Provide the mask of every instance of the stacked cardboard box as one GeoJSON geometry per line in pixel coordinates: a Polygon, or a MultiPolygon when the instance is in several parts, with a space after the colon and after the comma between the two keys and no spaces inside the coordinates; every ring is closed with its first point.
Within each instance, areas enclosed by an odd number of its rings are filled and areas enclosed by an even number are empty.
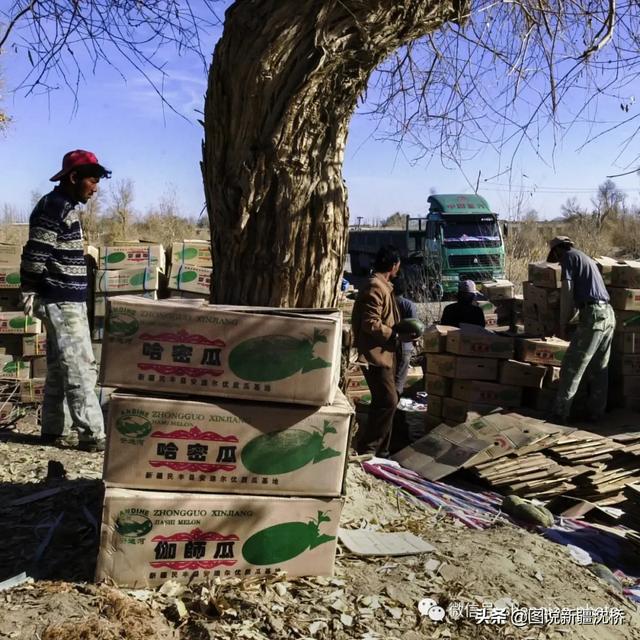
{"type": "MultiPolygon", "coordinates": [[[[523,405],[546,415],[552,414],[558,385],[561,365],[569,345],[567,341],[555,338],[521,338],[516,340],[516,357],[527,369],[521,368],[522,377],[513,377],[523,386],[523,405]],[[525,376],[529,376],[529,383],[525,384],[525,376]],[[528,375],[525,371],[529,371],[528,375]]],[[[513,369],[508,375],[514,375],[513,369]]]]}
{"type": "Polygon", "coordinates": [[[92,337],[94,341],[100,341],[103,335],[107,301],[111,298],[123,295],[138,295],[157,300],[165,268],[165,253],[162,245],[130,242],[97,248],[96,272],[93,278],[93,324],[92,337]]]}
{"type": "Polygon", "coordinates": [[[501,362],[514,358],[514,340],[477,327],[458,328],[435,325],[426,330],[423,342],[427,356],[425,385],[428,394],[427,427],[442,422],[458,423],[466,421],[469,413],[491,411],[495,406],[520,407],[522,394],[520,387],[499,382],[501,362]]]}
{"type": "Polygon", "coordinates": [[[195,298],[208,299],[210,295],[212,260],[210,245],[209,241],[185,240],[181,242],[174,242],[171,251],[171,266],[168,281],[170,297],[175,298],[195,298]]]}
{"type": "Polygon", "coordinates": [[[555,335],[559,333],[561,272],[560,264],[543,262],[529,264],[529,280],[523,284],[523,311],[525,332],[529,335],[542,337],[555,335]]]}
{"type": "Polygon", "coordinates": [[[555,339],[519,338],[515,339],[473,327],[458,328],[435,325],[428,328],[424,337],[424,346],[427,353],[427,373],[425,381],[428,394],[428,409],[427,426],[432,428],[443,422],[454,424],[467,421],[470,414],[491,412],[495,407],[510,408],[526,406],[548,414],[552,409],[559,377],[560,364],[568,346],[567,342],[555,339]]]}
{"type": "Polygon", "coordinates": [[[0,244],[0,407],[0,422],[9,418],[22,400],[25,391],[43,381],[46,370],[46,360],[42,353],[29,347],[34,344],[43,344],[46,340],[40,320],[33,317],[26,317],[22,310],[20,300],[20,262],[22,249],[21,245],[0,244]],[[7,412],[8,402],[13,409],[7,412]],[[10,389],[10,400],[5,392],[10,389]]]}
{"type": "Polygon", "coordinates": [[[610,403],[616,406],[622,406],[640,411],[640,262],[626,261],[612,265],[609,292],[616,317],[616,330],[613,338],[610,371],[611,378],[610,389],[610,403]]]}
{"type": "Polygon", "coordinates": [[[109,577],[125,587],[156,586],[170,579],[186,582],[232,576],[267,575],[282,569],[293,575],[332,574],[353,410],[337,387],[340,359],[341,317],[338,311],[197,306],[178,300],[155,302],[133,297],[109,299],[100,378],[106,386],[136,389],[136,394],[115,393],[110,401],[104,474],[106,488],[97,579],[109,577]],[[176,392],[202,398],[168,396],[176,392]]]}
{"type": "Polygon", "coordinates": [[[489,282],[480,283],[479,288],[489,301],[494,302],[513,299],[515,291],[513,283],[511,281],[502,279],[489,282]]]}
{"type": "Polygon", "coordinates": [[[486,327],[492,329],[499,327],[515,327],[522,313],[522,297],[515,294],[515,288],[512,282],[508,280],[498,280],[496,281],[481,283],[478,288],[487,300],[479,300],[478,303],[484,314],[486,327]]]}
{"type": "Polygon", "coordinates": [[[347,372],[345,388],[345,393],[347,398],[357,409],[359,405],[368,405],[371,400],[370,389],[359,365],[352,365],[347,372]]]}

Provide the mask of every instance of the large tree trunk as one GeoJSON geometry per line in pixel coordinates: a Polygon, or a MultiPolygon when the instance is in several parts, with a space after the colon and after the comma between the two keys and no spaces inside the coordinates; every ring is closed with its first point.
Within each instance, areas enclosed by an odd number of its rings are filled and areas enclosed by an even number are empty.
{"type": "Polygon", "coordinates": [[[334,305],[344,262],[349,219],[342,168],[348,123],[373,69],[396,48],[440,27],[444,21],[457,17],[453,0],[237,0],[226,13],[223,36],[217,45],[209,75],[205,106],[205,132],[202,168],[211,229],[214,260],[213,301],[228,304],[311,307],[334,305]]]}

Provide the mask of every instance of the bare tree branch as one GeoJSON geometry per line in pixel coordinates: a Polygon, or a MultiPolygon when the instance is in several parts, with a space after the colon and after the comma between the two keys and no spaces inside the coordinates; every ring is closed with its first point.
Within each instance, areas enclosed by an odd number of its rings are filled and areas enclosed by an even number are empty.
{"type": "Polygon", "coordinates": [[[11,18],[0,39],[0,50],[4,46],[8,39],[13,29],[20,20],[27,14],[32,11],[34,7],[38,0],[31,0],[31,2],[25,7],[19,11],[11,18]]]}
{"type": "Polygon", "coordinates": [[[31,93],[56,87],[55,81],[60,81],[77,96],[79,85],[88,69],[94,74],[100,62],[113,67],[125,78],[127,68],[133,68],[145,78],[157,93],[164,105],[174,109],[164,98],[162,86],[166,74],[158,53],[169,44],[181,54],[188,52],[196,53],[202,62],[204,74],[207,67],[208,52],[202,50],[201,34],[210,31],[211,27],[222,23],[214,7],[218,0],[147,0],[143,2],[133,0],[12,0],[9,9],[0,12],[0,19],[6,18],[7,25],[0,33],[0,47],[10,44],[15,52],[24,52],[31,63],[31,69],[15,89],[31,93]],[[152,73],[157,74],[160,80],[152,77],[152,73]]]}

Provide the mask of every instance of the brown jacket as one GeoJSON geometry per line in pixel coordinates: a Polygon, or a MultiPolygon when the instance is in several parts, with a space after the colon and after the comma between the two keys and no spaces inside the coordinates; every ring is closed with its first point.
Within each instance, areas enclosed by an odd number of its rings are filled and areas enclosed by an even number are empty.
{"type": "Polygon", "coordinates": [[[375,274],[360,292],[355,302],[352,314],[352,323],[355,346],[358,350],[359,358],[373,365],[389,368],[393,367],[396,350],[396,341],[392,336],[392,329],[401,319],[393,293],[393,287],[381,274],[375,274]]]}

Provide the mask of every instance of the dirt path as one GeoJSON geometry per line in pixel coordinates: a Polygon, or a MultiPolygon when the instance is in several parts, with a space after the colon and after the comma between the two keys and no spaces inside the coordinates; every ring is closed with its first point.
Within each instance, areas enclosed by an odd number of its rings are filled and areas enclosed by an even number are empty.
{"type": "Polygon", "coordinates": [[[347,499],[341,523],[345,527],[374,526],[384,531],[409,530],[436,546],[434,553],[396,558],[359,558],[339,548],[335,577],[286,580],[282,577],[186,588],[168,582],[160,592],[121,590],[108,585],[85,584],[91,579],[97,549],[101,491],[101,455],[34,445],[32,439],[22,437],[20,441],[0,442],[0,522],[5,533],[0,553],[0,581],[24,571],[39,580],[0,593],[0,638],[56,640],[169,639],[272,639],[287,638],[416,640],[420,638],[484,639],[503,638],[630,640],[640,638],[640,621],[636,606],[585,568],[573,563],[566,548],[511,525],[499,525],[484,531],[472,531],[434,510],[404,499],[394,488],[350,464],[347,499]],[[478,624],[469,618],[436,622],[420,614],[417,602],[429,597],[446,609],[452,603],[477,607],[506,598],[522,607],[610,607],[622,611],[626,621],[619,625],[537,625],[519,629],[509,625],[478,624]],[[63,463],[68,479],[45,481],[49,459],[63,463]]]}

